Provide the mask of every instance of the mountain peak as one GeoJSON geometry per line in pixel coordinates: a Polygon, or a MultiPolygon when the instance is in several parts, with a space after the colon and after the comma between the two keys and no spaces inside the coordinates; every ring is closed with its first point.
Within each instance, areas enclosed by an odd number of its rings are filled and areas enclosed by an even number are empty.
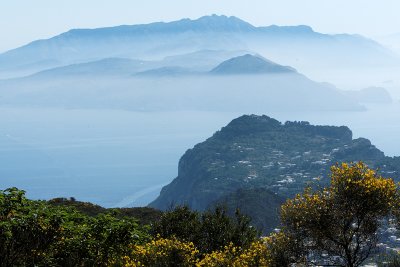
{"type": "Polygon", "coordinates": [[[180,25],[184,30],[186,26],[192,30],[202,30],[225,31],[237,31],[241,32],[250,31],[256,30],[256,27],[255,27],[249,23],[238,18],[233,16],[220,15],[212,14],[213,15],[203,16],[195,20],[189,19],[185,19],[175,22],[166,23],[169,24],[180,25]]]}
{"type": "Polygon", "coordinates": [[[234,16],[230,16],[213,14],[211,15],[209,15],[203,16],[193,21],[212,21],[223,22],[240,23],[248,25],[252,25],[247,22],[239,18],[234,16]]]}
{"type": "Polygon", "coordinates": [[[254,134],[260,134],[275,131],[289,131],[299,133],[305,133],[341,140],[344,142],[351,142],[352,138],[352,132],[348,127],[344,126],[336,127],[338,126],[328,126],[312,125],[306,121],[287,121],[283,123],[275,119],[265,115],[243,115],[233,120],[226,126],[225,126],[215,135],[223,139],[233,135],[238,136],[248,136],[254,134]]]}
{"type": "Polygon", "coordinates": [[[211,73],[216,74],[228,75],[239,74],[256,74],[279,73],[293,73],[297,72],[291,67],[283,66],[268,60],[262,57],[257,55],[246,54],[244,55],[232,58],[223,62],[211,71],[211,73]]]}

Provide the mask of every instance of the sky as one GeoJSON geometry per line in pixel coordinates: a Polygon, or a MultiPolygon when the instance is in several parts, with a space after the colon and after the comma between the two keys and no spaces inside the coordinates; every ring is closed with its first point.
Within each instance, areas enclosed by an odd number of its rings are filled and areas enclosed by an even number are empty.
{"type": "Polygon", "coordinates": [[[398,14],[400,7],[400,0],[239,0],[56,0],[0,0],[0,52],[15,48],[34,40],[48,38],[74,28],[92,28],[128,24],[139,24],[157,21],[170,21],[185,18],[195,19],[204,15],[216,14],[233,15],[247,21],[256,26],[279,25],[309,25],[317,31],[325,33],[357,33],[372,38],[400,32],[400,21],[398,14]]]}

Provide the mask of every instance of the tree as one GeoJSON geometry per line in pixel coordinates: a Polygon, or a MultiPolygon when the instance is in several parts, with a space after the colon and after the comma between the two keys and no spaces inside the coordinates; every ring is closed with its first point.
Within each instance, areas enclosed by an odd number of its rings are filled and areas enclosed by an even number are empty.
{"type": "Polygon", "coordinates": [[[123,256],[130,252],[130,245],[141,244],[149,240],[149,236],[145,233],[143,228],[139,227],[136,219],[126,217],[122,218],[118,218],[116,213],[110,212],[92,217],[78,213],[68,215],[68,220],[63,225],[63,232],[62,237],[58,241],[54,243],[49,251],[51,265],[62,266],[103,266],[118,265],[122,254],[123,256]]]}
{"type": "Polygon", "coordinates": [[[30,200],[25,197],[25,192],[16,188],[5,189],[0,191],[0,267],[7,266],[104,266],[117,265],[121,259],[122,255],[126,255],[130,250],[130,245],[145,243],[150,237],[147,233],[147,227],[140,227],[134,217],[121,217],[114,211],[98,215],[94,217],[78,212],[75,208],[51,205],[45,201],[38,201],[30,200]]]}
{"type": "Polygon", "coordinates": [[[164,213],[161,217],[160,221],[156,223],[152,226],[152,233],[155,237],[158,235],[163,238],[170,238],[175,237],[180,240],[188,242],[193,242],[195,246],[199,249],[201,253],[209,253],[216,250],[222,249],[223,247],[232,243],[236,246],[247,248],[252,242],[256,240],[258,236],[258,232],[254,227],[250,226],[250,219],[237,211],[233,219],[227,213],[225,209],[220,207],[200,213],[199,212],[190,210],[187,206],[180,206],[172,210],[164,213]]]}
{"type": "Polygon", "coordinates": [[[63,217],[62,213],[47,207],[44,202],[38,201],[31,201],[25,198],[25,192],[16,188],[10,188],[3,191],[0,189],[0,266],[27,266],[29,264],[33,266],[43,261],[46,256],[46,252],[59,237],[62,229],[63,217]]]}
{"type": "Polygon", "coordinates": [[[296,261],[304,261],[318,265],[331,265],[352,267],[359,266],[371,253],[376,248],[377,240],[377,231],[383,221],[391,215],[397,199],[397,187],[392,179],[385,179],[369,168],[362,162],[337,165],[331,168],[331,183],[329,187],[314,191],[308,187],[303,194],[298,194],[294,199],[288,200],[281,208],[282,232],[291,243],[300,244],[299,248],[302,252],[301,256],[295,256],[296,261]]]}

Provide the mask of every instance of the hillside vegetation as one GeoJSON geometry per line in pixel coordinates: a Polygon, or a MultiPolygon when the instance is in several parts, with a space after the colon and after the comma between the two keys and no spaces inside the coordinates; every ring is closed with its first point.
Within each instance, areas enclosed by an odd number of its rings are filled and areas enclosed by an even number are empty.
{"type": "Polygon", "coordinates": [[[363,161],[373,168],[378,168],[381,174],[389,175],[396,179],[400,178],[400,158],[387,157],[368,140],[364,138],[353,139],[351,130],[344,126],[317,126],[311,125],[307,122],[290,122],[282,123],[267,116],[246,115],[235,119],[211,137],[190,149],[181,157],[178,168],[178,176],[168,185],[163,188],[159,196],[150,206],[162,209],[167,208],[171,203],[186,204],[195,209],[204,210],[213,202],[233,193],[239,189],[264,188],[285,198],[292,197],[310,184],[320,184],[325,185],[330,182],[326,177],[329,172],[329,166],[337,162],[363,161]]]}
{"type": "MultiPolygon", "coordinates": [[[[376,255],[379,239],[378,230],[385,225],[397,226],[400,215],[400,191],[393,179],[381,177],[362,162],[336,165],[331,168],[330,182],[326,187],[317,189],[306,188],[304,192],[285,202],[281,209],[280,229],[267,237],[259,237],[259,232],[250,225],[250,219],[237,210],[232,218],[224,208],[218,207],[203,212],[193,211],[186,206],[179,206],[166,212],[146,226],[126,214],[136,214],[139,218],[141,213],[113,210],[106,210],[97,206],[72,200],[58,199],[46,202],[26,199],[24,192],[15,188],[10,188],[0,192],[0,266],[266,266],[321,265],[354,267],[359,266],[372,256],[376,255]]],[[[246,196],[246,191],[237,193],[246,196]]]]}

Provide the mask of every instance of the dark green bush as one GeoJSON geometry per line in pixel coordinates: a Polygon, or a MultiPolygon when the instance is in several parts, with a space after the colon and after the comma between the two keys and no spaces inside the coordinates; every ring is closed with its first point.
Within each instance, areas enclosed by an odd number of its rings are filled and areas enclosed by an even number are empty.
{"type": "Polygon", "coordinates": [[[106,266],[112,263],[116,264],[119,259],[129,251],[129,245],[145,243],[149,238],[146,228],[141,227],[137,224],[137,220],[132,217],[126,217],[120,218],[116,211],[100,214],[94,217],[78,212],[75,208],[55,206],[43,201],[34,201],[26,199],[25,192],[14,188],[0,191],[0,266],[106,266]]]}
{"type": "Polygon", "coordinates": [[[219,207],[202,213],[190,210],[187,206],[179,206],[174,209],[164,213],[160,220],[152,226],[152,234],[155,236],[159,235],[164,238],[170,238],[175,237],[183,241],[192,242],[199,249],[201,253],[207,253],[221,249],[231,243],[236,246],[247,248],[254,241],[258,238],[258,231],[250,225],[250,219],[236,211],[234,218],[229,216],[224,208],[219,207]]]}

